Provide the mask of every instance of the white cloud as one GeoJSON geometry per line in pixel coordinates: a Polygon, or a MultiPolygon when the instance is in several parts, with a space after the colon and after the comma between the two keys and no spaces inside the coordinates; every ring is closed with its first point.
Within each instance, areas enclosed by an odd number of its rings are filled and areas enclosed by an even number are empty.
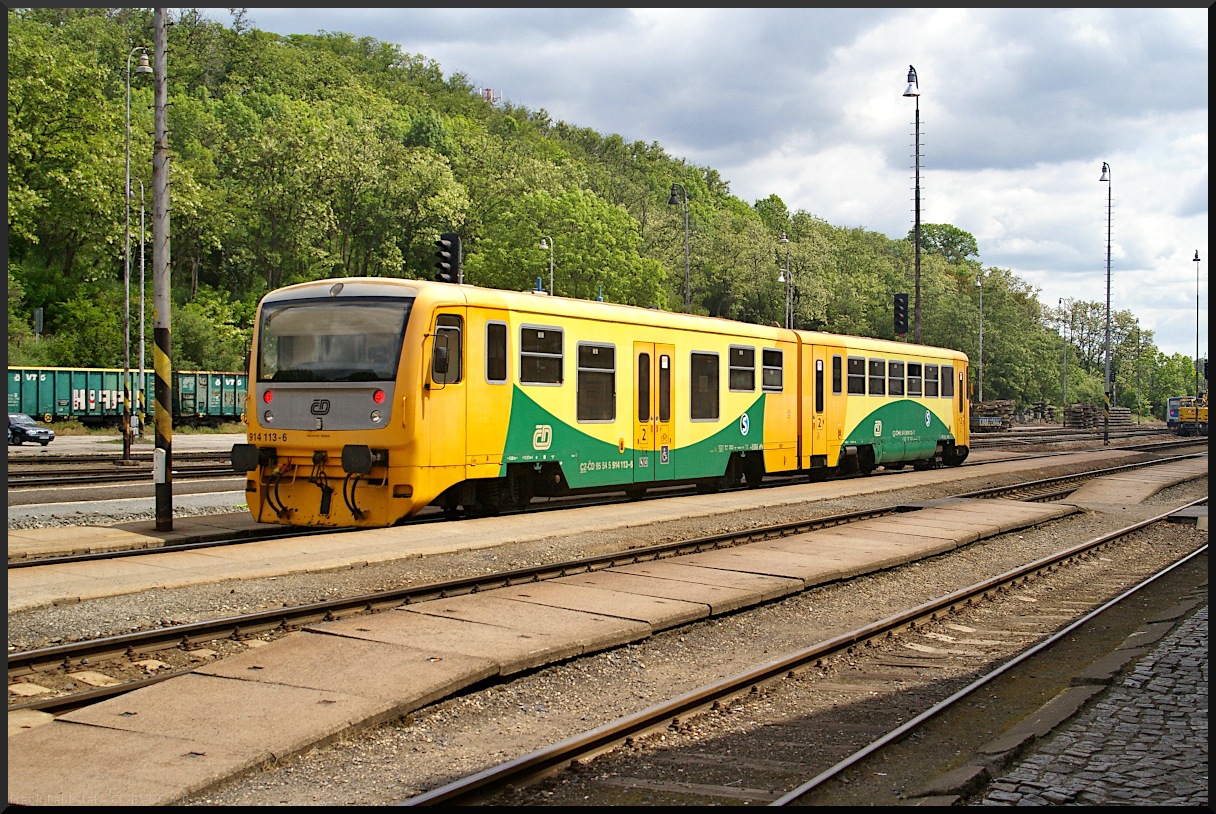
{"type": "MultiPolygon", "coordinates": [[[[1105,189],[1098,176],[1103,160],[1113,167],[1112,306],[1133,309],[1167,352],[1194,353],[1194,252],[1207,257],[1207,11],[1202,9],[946,10],[877,11],[873,10],[292,9],[252,9],[248,15],[258,27],[281,33],[343,31],[396,43],[532,109],[545,108],[557,119],[648,142],[657,139],[671,154],[716,168],[748,202],[777,192],[792,209],[802,208],[840,225],[864,226],[899,238],[912,226],[912,103],[901,95],[908,64],[915,64],[921,80],[923,221],[952,223],[976,235],[984,262],[1010,268],[1042,291],[1041,300],[1053,306],[1058,297],[1105,298],[1105,189]]],[[[1206,273],[1202,273],[1201,345],[1206,348],[1206,273]]],[[[216,9],[211,16],[227,22],[228,12],[216,9]]]]}

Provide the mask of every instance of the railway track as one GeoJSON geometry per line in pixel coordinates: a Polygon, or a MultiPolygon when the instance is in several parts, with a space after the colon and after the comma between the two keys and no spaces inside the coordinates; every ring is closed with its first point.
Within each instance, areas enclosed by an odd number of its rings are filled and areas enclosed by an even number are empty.
{"type": "MultiPolygon", "coordinates": [[[[226,538],[168,544],[158,547],[113,550],[51,557],[30,557],[9,560],[8,568],[24,568],[46,565],[110,559],[159,553],[167,550],[184,551],[238,543],[285,538],[313,533],[330,533],[339,529],[321,529],[317,530],[300,530],[283,533],[268,530],[265,534],[252,535],[247,533],[226,538]]],[[[1082,482],[1100,474],[1080,473],[1054,479],[1055,488],[1044,492],[1042,497],[1034,497],[1043,487],[1029,485],[1026,492],[1015,492],[1004,496],[1016,499],[1054,499],[1071,491],[1082,482]]],[[[548,508],[570,508],[616,502],[634,502],[627,498],[613,497],[563,499],[555,504],[537,504],[524,511],[536,511],[548,508]]],[[[1174,442],[1143,445],[1140,449],[1147,451],[1193,446],[1195,442],[1174,442]]],[[[1125,468],[1151,465],[1174,459],[1166,458],[1095,471],[1107,475],[1125,468]]],[[[412,524],[438,521],[442,519],[436,512],[428,512],[407,521],[412,524]]],[[[670,495],[655,494],[643,499],[649,500],[662,499],[670,495]]],[[[783,482],[769,482],[766,486],[783,485],[783,482]]],[[[503,514],[516,514],[522,512],[514,511],[503,514]]],[[[986,496],[969,494],[963,496],[986,496]]]]}
{"type": "MultiPolygon", "coordinates": [[[[1089,431],[1069,429],[1046,429],[1042,430],[1028,430],[1000,433],[989,433],[975,432],[971,433],[971,449],[975,450],[1008,447],[1035,446],[1050,444],[1101,440],[1103,434],[1099,431],[1089,431]]],[[[1110,439],[1125,439],[1142,437],[1175,436],[1169,430],[1155,429],[1126,429],[1110,432],[1110,439]]]]}
{"type": "MultiPolygon", "coordinates": [[[[152,474],[151,467],[117,472],[110,468],[65,471],[39,470],[28,472],[9,472],[9,488],[58,486],[78,485],[82,484],[99,485],[128,482],[146,482],[151,480],[152,474]]],[[[220,477],[233,478],[240,477],[239,473],[234,473],[230,464],[173,468],[172,473],[175,480],[214,478],[220,477]]]]}
{"type": "Polygon", "coordinates": [[[1193,558],[1206,557],[1206,543],[1143,580],[1144,565],[1133,560],[1110,560],[1099,577],[1068,577],[1070,568],[1092,566],[1106,548],[1169,517],[1173,510],[1065,549],[857,629],[778,658],[508,762],[452,782],[405,801],[407,805],[479,803],[619,804],[624,793],[650,804],[737,801],[788,804],[824,802],[811,796],[832,782],[850,783],[846,773],[900,740],[915,736],[919,727],[1041,651],[1075,634],[1082,625],[1193,558]],[[752,702],[781,693],[794,707],[811,705],[806,692],[843,695],[845,701],[820,700],[818,708],[789,723],[747,727],[746,736],[726,724],[733,711],[748,708],[747,717],[763,717],[752,702]],[[938,695],[937,702],[912,711],[897,696],[911,687],[938,695]],[[861,748],[831,748],[828,729],[856,733],[845,740],[861,741],[861,748]],[[954,673],[971,678],[978,657],[993,666],[974,680],[941,681],[938,676],[954,673]],[[1054,581],[1044,605],[1025,592],[1054,581]],[[1078,618],[1077,604],[1102,606],[1078,618]],[[1009,633],[1031,644],[998,637],[1009,633]],[[570,766],[575,777],[555,773],[570,766]],[[843,669],[842,659],[852,662],[854,670],[843,669]],[[525,793],[519,787],[539,778],[525,793]],[[884,732],[875,740],[866,733],[884,732]],[[1027,605],[1005,600],[1022,598],[1027,605]]]}
{"type": "MultiPolygon", "coordinates": [[[[140,658],[170,648],[195,649],[210,641],[225,639],[243,640],[274,631],[293,631],[310,624],[399,607],[403,605],[584,573],[807,533],[814,530],[912,510],[918,506],[895,505],[689,539],[531,567],[328,600],[234,616],[10,653],[8,657],[9,679],[50,670],[70,670],[104,660],[140,658]]],[[[1163,462],[1158,460],[974,491],[954,497],[987,498],[1050,499],[1090,478],[1163,462]]],[[[128,684],[70,696],[63,696],[21,705],[25,708],[63,711],[141,686],[128,684]]],[[[1198,456],[1188,455],[1165,460],[1179,460],[1198,456]]],[[[162,675],[144,684],[169,677],[162,675]]]]}

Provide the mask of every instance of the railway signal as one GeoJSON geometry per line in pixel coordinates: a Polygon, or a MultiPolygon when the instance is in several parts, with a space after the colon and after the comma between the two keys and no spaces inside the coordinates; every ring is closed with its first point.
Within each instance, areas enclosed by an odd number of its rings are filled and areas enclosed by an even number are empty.
{"type": "Polygon", "coordinates": [[[894,295],[894,331],[897,336],[904,337],[908,332],[908,310],[909,298],[907,293],[898,293],[894,295]]]}
{"type": "Polygon", "coordinates": [[[436,281],[448,283],[457,283],[462,282],[462,250],[460,236],[456,233],[443,233],[435,244],[439,250],[435,254],[437,259],[436,266],[438,270],[435,276],[436,281]]]}

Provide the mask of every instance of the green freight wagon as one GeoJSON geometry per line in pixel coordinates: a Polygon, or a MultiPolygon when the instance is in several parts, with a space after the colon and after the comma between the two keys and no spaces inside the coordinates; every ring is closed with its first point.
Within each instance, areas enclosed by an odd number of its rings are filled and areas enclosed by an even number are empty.
{"type": "MultiPolygon", "coordinates": [[[[44,421],[75,419],[89,425],[117,425],[123,412],[123,371],[118,369],[86,369],[10,367],[8,377],[8,404],[10,413],[22,412],[44,421]]],[[[173,424],[218,424],[227,421],[240,421],[244,409],[248,383],[246,373],[206,371],[175,371],[172,383],[173,424]]],[[[154,373],[146,368],[144,374],[148,421],[154,409],[154,373]]],[[[132,411],[138,412],[138,371],[131,371],[132,411]]]]}

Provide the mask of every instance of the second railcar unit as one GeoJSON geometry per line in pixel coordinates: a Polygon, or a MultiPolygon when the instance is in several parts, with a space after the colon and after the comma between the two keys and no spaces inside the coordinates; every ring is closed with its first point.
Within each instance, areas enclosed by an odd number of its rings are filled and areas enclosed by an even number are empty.
{"type": "Polygon", "coordinates": [[[450,512],[484,513],[526,505],[533,496],[616,489],[639,495],[649,487],[681,483],[707,490],[743,483],[755,486],[767,472],[823,476],[832,471],[964,460],[967,450],[966,356],[957,352],[898,343],[789,330],[617,305],[420,281],[357,278],[306,283],[270,293],[259,305],[249,393],[248,444],[233,447],[233,467],[248,473],[247,500],[253,516],[261,521],[324,526],[385,526],[435,503],[450,512]]]}
{"type": "MultiPolygon", "coordinates": [[[[8,372],[8,412],[22,412],[48,421],[73,419],[95,425],[118,424],[123,412],[123,371],[119,369],[9,367],[8,372]]],[[[203,371],[174,371],[171,384],[173,424],[192,423],[218,424],[225,421],[239,421],[246,402],[247,375],[241,372],[203,371]]],[[[153,394],[155,374],[145,368],[144,389],[148,403],[145,409],[150,421],[155,409],[153,394]]],[[[138,411],[136,390],[140,374],[134,369],[131,375],[132,412],[138,411]]]]}

